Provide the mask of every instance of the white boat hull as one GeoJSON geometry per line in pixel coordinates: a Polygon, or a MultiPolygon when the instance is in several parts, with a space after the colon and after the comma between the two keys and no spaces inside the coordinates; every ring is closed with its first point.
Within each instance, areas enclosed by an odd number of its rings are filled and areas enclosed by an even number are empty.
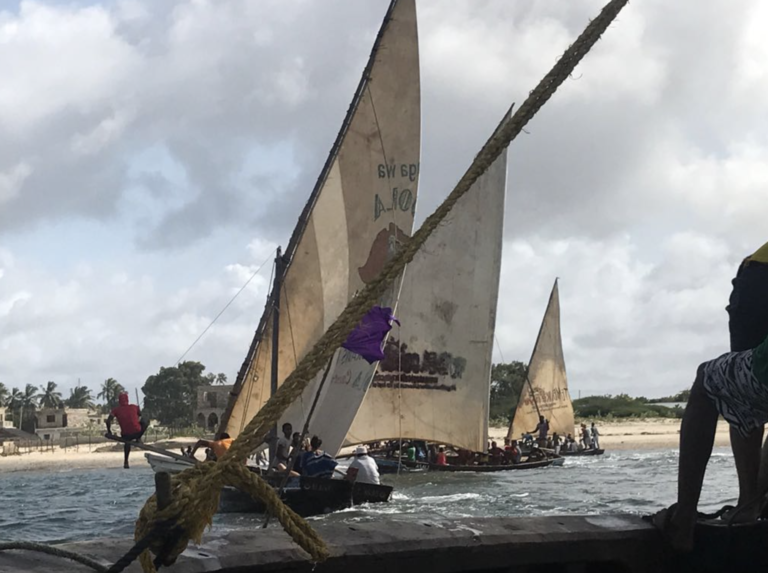
{"type": "Polygon", "coordinates": [[[145,457],[152,468],[154,472],[179,473],[193,466],[192,462],[189,463],[180,461],[169,457],[150,453],[145,453],[145,457]]]}

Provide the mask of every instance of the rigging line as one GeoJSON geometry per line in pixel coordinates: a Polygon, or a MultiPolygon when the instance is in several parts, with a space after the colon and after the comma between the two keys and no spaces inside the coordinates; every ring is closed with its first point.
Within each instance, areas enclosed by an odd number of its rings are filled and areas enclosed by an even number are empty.
{"type": "Polygon", "coordinates": [[[294,359],[294,368],[298,365],[297,354],[295,344],[295,339],[293,333],[292,326],[292,322],[290,313],[289,300],[288,293],[285,287],[285,283],[283,283],[283,295],[285,302],[286,311],[293,353],[294,359]]]}
{"type": "MultiPolygon", "coordinates": [[[[251,382],[248,382],[250,373],[261,351],[262,346],[260,343],[253,358],[246,371],[243,380],[243,387],[247,383],[250,391],[246,392],[244,408],[245,415],[241,416],[239,432],[242,432],[245,426],[252,394],[249,387],[253,385],[253,377],[250,377],[251,382]]],[[[270,274],[269,285],[273,285],[273,282],[277,265],[273,258],[273,263],[270,274]]],[[[260,395],[263,395],[264,380],[267,377],[263,377],[259,380],[261,384],[261,390],[260,395]]],[[[276,254],[277,248],[270,255],[270,257],[262,263],[262,267],[271,258],[276,254]]],[[[270,299],[268,296],[267,306],[270,305],[270,299]]],[[[265,314],[269,313],[265,310],[265,314]]],[[[239,395],[242,393],[242,388],[239,395]]]]}
{"type": "MultiPolygon", "coordinates": [[[[294,360],[294,370],[298,364],[296,348],[295,344],[295,340],[292,328],[292,323],[290,311],[289,300],[287,290],[285,287],[285,282],[284,280],[282,285],[283,291],[283,297],[285,304],[285,308],[287,316],[290,337],[294,360]]],[[[302,412],[304,414],[303,392],[299,398],[301,404],[302,412]]]]}
{"type": "MultiPolygon", "coordinates": [[[[380,142],[382,150],[382,154],[384,159],[385,165],[385,171],[387,174],[387,180],[390,180],[389,172],[387,168],[389,164],[380,126],[372,93],[370,89],[370,80],[366,86],[371,104],[373,115],[377,130],[378,138],[380,142]]],[[[394,208],[393,210],[393,219],[394,217],[394,208]]]]}
{"type": "Polygon", "coordinates": [[[403,443],[402,430],[402,383],[401,379],[402,375],[402,362],[401,341],[402,337],[401,328],[398,324],[398,422],[399,426],[398,430],[399,436],[397,476],[401,475],[400,474],[402,463],[402,447],[403,443]]]}
{"type": "Polygon", "coordinates": [[[205,334],[215,323],[255,277],[257,275],[272,256],[272,253],[269,256],[248,279],[232,298],[227,303],[206,328],[202,332],[176,362],[176,366],[178,366],[182,360],[205,334]]]}
{"type": "Polygon", "coordinates": [[[502,351],[498,338],[494,332],[494,339],[496,343],[497,348],[502,361],[502,363],[506,363],[502,351]]]}
{"type": "MultiPolygon", "coordinates": [[[[374,121],[376,125],[378,137],[382,150],[382,154],[384,161],[388,185],[391,191],[391,178],[389,174],[389,163],[378,117],[374,100],[373,95],[370,89],[370,80],[366,87],[371,104],[371,108],[373,113],[374,121]]],[[[392,222],[395,226],[394,235],[394,245],[396,250],[400,250],[400,246],[398,235],[398,229],[396,217],[396,209],[394,203],[391,212],[391,218],[392,222]]],[[[392,281],[391,288],[392,286],[391,298],[394,306],[397,299],[396,292],[396,281],[392,281]]],[[[404,278],[405,268],[400,276],[404,278]]],[[[402,278],[399,286],[402,287],[402,278]]],[[[394,201],[394,194],[392,200],[394,201]]]]}
{"type": "MultiPolygon", "coordinates": [[[[384,161],[385,170],[387,177],[387,181],[391,193],[391,178],[389,174],[389,163],[384,142],[376,108],[374,101],[373,95],[370,89],[370,81],[366,84],[366,88],[371,104],[371,108],[373,113],[374,121],[376,125],[378,138],[382,149],[382,154],[384,161]]],[[[391,219],[395,227],[395,233],[394,240],[396,248],[399,248],[397,233],[396,209],[394,203],[394,195],[392,196],[393,204],[391,214],[391,219]]]]}

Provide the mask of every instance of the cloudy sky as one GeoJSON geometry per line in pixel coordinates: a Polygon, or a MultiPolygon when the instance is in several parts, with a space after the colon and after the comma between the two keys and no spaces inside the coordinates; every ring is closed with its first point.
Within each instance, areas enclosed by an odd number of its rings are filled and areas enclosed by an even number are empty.
{"type": "MultiPolygon", "coordinates": [[[[94,387],[110,375],[132,390],[162,366],[173,365],[242,285],[286,241],[336,134],[386,8],[387,0],[129,1],[28,1],[0,3],[0,380],[10,387],[55,380],[67,391],[79,380],[94,387]]],[[[768,191],[768,6],[758,0],[733,0],[724,19],[720,2],[647,0],[629,4],[598,45],[511,147],[496,360],[528,360],[554,277],[560,277],[564,346],[572,394],[613,393],[658,396],[688,387],[698,363],[728,349],[726,301],[738,262],[767,240],[768,191]]],[[[452,188],[509,103],[520,102],[603,5],[598,1],[418,0],[423,97],[423,150],[418,223],[452,188]]],[[[234,379],[262,311],[270,273],[269,261],[188,356],[234,379]]]]}

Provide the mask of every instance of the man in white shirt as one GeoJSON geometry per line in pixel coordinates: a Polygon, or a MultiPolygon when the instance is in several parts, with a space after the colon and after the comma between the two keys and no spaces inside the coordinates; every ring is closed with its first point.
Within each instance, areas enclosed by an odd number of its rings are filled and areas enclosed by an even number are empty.
{"type": "Polygon", "coordinates": [[[596,427],[594,422],[592,422],[591,427],[591,435],[593,448],[598,449],[599,449],[599,435],[600,435],[598,430],[596,427]]]}
{"type": "Polygon", "coordinates": [[[355,482],[380,485],[380,476],[376,462],[368,455],[367,447],[363,445],[357,447],[355,451],[355,458],[349,466],[348,475],[350,475],[349,470],[357,469],[355,478],[355,482]]]}
{"type": "Polygon", "coordinates": [[[280,471],[284,471],[287,469],[287,465],[291,451],[292,437],[292,425],[289,423],[284,423],[282,427],[283,436],[278,439],[276,447],[276,452],[271,464],[270,469],[274,469],[280,471]]]}

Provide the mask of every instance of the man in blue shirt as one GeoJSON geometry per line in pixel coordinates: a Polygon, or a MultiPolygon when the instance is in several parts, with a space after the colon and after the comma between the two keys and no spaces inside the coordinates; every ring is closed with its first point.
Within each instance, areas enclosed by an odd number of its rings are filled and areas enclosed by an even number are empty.
{"type": "Polygon", "coordinates": [[[338,464],[330,455],[320,449],[323,441],[317,436],[313,436],[310,442],[311,450],[303,454],[300,461],[301,475],[309,477],[313,477],[332,478],[335,469],[338,464]]]}

